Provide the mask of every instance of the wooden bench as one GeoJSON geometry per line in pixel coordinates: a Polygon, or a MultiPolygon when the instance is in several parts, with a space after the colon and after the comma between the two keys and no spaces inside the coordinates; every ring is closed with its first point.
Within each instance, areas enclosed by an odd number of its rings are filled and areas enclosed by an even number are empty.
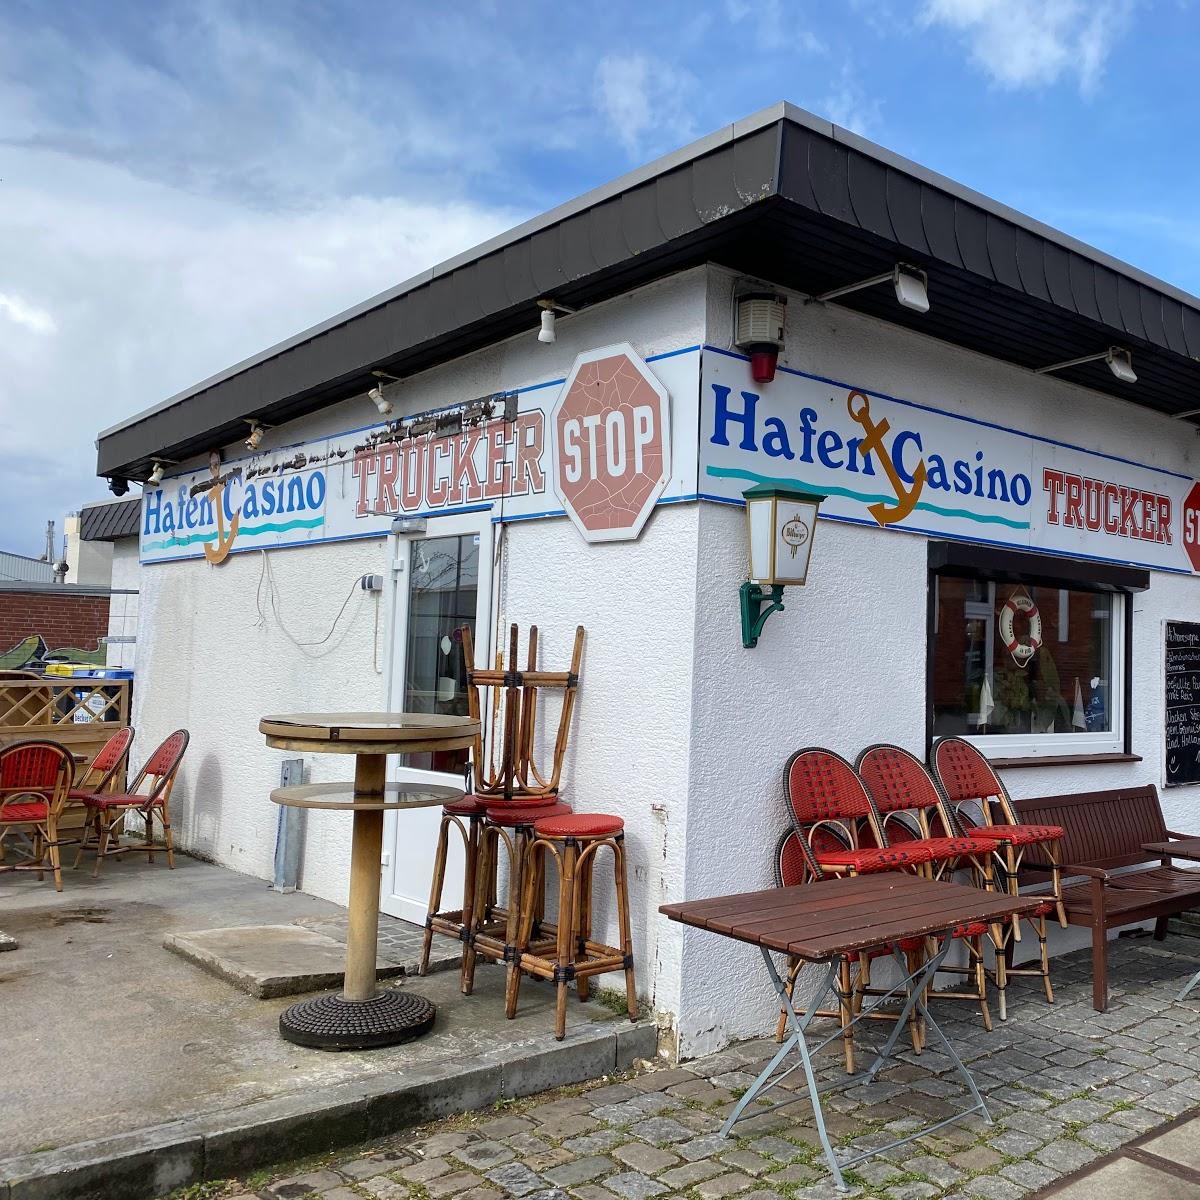
{"type": "MultiPolygon", "coordinates": [[[[1143,849],[1144,844],[1188,837],[1166,829],[1156,787],[1150,786],[1019,800],[1014,804],[1022,822],[1061,825],[1065,831],[1062,847],[1063,902],[1069,924],[1092,929],[1093,980],[1093,1007],[1101,1012],[1107,1009],[1107,930],[1154,919],[1156,940],[1165,939],[1168,917],[1200,906],[1200,871],[1173,867],[1170,857],[1143,849]],[[1116,873],[1140,865],[1147,869],[1116,873]],[[1073,877],[1083,877],[1083,882],[1067,882],[1073,877]]],[[[1049,862],[1032,847],[1025,857],[1024,869],[1042,875],[1049,874],[1049,862]]]]}

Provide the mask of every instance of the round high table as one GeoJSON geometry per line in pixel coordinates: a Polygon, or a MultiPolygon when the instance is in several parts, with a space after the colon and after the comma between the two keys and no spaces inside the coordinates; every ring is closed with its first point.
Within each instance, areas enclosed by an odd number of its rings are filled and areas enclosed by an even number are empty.
{"type": "Polygon", "coordinates": [[[436,1011],[430,1000],[408,991],[376,987],[376,968],[380,870],[385,810],[435,806],[463,797],[462,789],[433,785],[386,784],[387,755],[470,748],[480,725],[469,718],[416,713],[302,713],[262,717],[259,728],[270,747],[310,754],[353,754],[356,760],[354,783],[315,784],[277,788],[270,796],[276,804],[305,808],[352,811],[353,819],[345,976],[342,994],[311,998],[291,1006],[279,1017],[282,1038],[303,1046],[334,1050],[370,1048],[395,1044],[424,1034],[432,1025],[436,1011]]]}

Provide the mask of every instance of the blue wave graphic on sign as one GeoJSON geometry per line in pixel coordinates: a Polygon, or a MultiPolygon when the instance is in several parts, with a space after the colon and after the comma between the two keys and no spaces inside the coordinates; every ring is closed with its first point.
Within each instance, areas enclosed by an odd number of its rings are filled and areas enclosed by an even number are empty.
{"type": "MultiPolygon", "coordinates": [[[[239,539],[246,536],[254,536],[261,533],[281,533],[300,528],[305,529],[319,528],[326,519],[322,516],[310,519],[296,519],[284,522],[267,522],[252,526],[241,526],[237,535],[239,539]]],[[[157,542],[147,542],[144,547],[145,551],[168,549],[175,546],[187,546],[195,543],[214,542],[217,536],[214,530],[207,533],[190,534],[183,537],[174,536],[157,542]]]]}
{"type": "MultiPolygon", "coordinates": [[[[740,469],[710,466],[705,469],[708,475],[723,478],[741,478],[753,483],[763,483],[799,489],[829,495],[837,495],[864,503],[894,503],[896,498],[892,495],[861,493],[843,487],[813,484],[792,478],[767,476],[740,469]]],[[[995,515],[983,515],[966,510],[943,507],[919,500],[915,509],[930,511],[942,516],[964,519],[983,524],[999,524],[1013,529],[1024,530],[1031,528],[1029,521],[1018,521],[995,515]]]]}

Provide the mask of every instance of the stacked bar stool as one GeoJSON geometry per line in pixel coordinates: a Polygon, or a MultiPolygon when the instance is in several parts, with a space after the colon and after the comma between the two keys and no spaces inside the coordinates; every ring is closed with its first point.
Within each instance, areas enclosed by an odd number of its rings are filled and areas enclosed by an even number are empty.
{"type": "Polygon", "coordinates": [[[508,852],[510,875],[517,870],[535,818],[569,810],[557,798],[582,657],[584,630],[577,627],[570,671],[560,672],[537,671],[538,630],[530,627],[525,670],[518,665],[518,628],[514,623],[509,630],[508,669],[504,669],[502,652],[497,652],[495,669],[475,669],[473,642],[469,626],[461,630],[468,682],[469,713],[481,724],[472,752],[471,780],[474,792],[443,807],[419,972],[426,974],[434,933],[463,943],[461,986],[465,995],[472,991],[476,958],[505,962],[511,941],[508,932],[510,910],[515,910],[515,883],[511,885],[509,902],[502,906],[497,899],[497,870],[502,845],[508,852]],[[559,726],[549,769],[543,773],[534,754],[539,693],[544,688],[562,692],[559,726]],[[463,894],[459,908],[441,909],[451,829],[461,837],[465,856],[463,894]]]}
{"type": "Polygon", "coordinates": [[[629,920],[623,822],[619,817],[593,813],[548,815],[536,820],[522,867],[520,910],[513,951],[509,962],[506,995],[506,1016],[515,1016],[521,979],[526,974],[552,981],[556,988],[556,1040],[565,1038],[567,989],[574,982],[581,1000],[588,997],[590,976],[615,971],[624,971],[629,1020],[637,1020],[638,1012],[629,920]],[[592,883],[596,857],[603,846],[611,849],[617,908],[619,946],[612,946],[592,940],[592,883]],[[537,915],[545,890],[545,856],[554,858],[559,879],[557,925],[553,939],[544,927],[538,937],[537,915]]]}

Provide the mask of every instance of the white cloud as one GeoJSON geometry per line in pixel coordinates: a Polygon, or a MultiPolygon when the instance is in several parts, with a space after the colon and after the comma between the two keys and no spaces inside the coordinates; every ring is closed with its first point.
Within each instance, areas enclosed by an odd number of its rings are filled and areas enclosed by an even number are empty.
{"type": "Polygon", "coordinates": [[[642,155],[647,144],[662,150],[669,148],[664,142],[682,142],[693,136],[694,129],[689,102],[697,81],[689,73],[642,53],[624,55],[609,55],[600,60],[596,68],[594,81],[596,105],[630,156],[642,155]]]}
{"type": "Polygon", "coordinates": [[[802,23],[795,5],[785,5],[783,0],[725,0],[725,13],[732,24],[746,24],[742,35],[752,38],[755,46],[794,52],[817,53],[824,51],[824,43],[802,23]]]}
{"type": "Polygon", "coordinates": [[[414,119],[398,152],[389,142],[395,130],[357,107],[357,82],[336,76],[310,57],[226,30],[214,31],[213,73],[224,81],[256,68],[272,99],[246,94],[207,99],[179,86],[171,70],[154,71],[110,51],[76,49],[42,33],[20,44],[21,68],[50,80],[37,64],[61,52],[52,77],[72,79],[72,87],[47,90],[15,80],[16,43],[0,23],[0,136],[4,140],[0,208],[5,253],[0,264],[0,549],[39,554],[45,521],[108,493],[95,474],[95,435],[102,429],[515,223],[526,214],[456,199],[462,190],[434,186],[448,149],[425,152],[432,130],[414,119]],[[376,178],[376,164],[403,162],[408,154],[433,171],[376,178]],[[83,95],[81,112],[62,107],[83,95]]]}
{"type": "Polygon", "coordinates": [[[998,85],[1008,88],[1048,86],[1074,76],[1082,93],[1093,92],[1101,79],[1108,57],[1128,23],[1134,0],[926,0],[921,15],[922,24],[942,26],[962,35],[973,61],[998,85]]]}
{"type": "Polygon", "coordinates": [[[843,66],[839,78],[825,95],[817,101],[815,111],[833,123],[863,136],[870,136],[880,122],[880,102],[866,94],[849,66],[843,66]]]}
{"type": "MultiPolygon", "coordinates": [[[[40,336],[44,336],[54,333],[57,327],[52,315],[44,309],[28,301],[19,295],[0,293],[0,315],[20,327],[40,336]]],[[[0,343],[4,340],[0,332],[0,343]]]]}

